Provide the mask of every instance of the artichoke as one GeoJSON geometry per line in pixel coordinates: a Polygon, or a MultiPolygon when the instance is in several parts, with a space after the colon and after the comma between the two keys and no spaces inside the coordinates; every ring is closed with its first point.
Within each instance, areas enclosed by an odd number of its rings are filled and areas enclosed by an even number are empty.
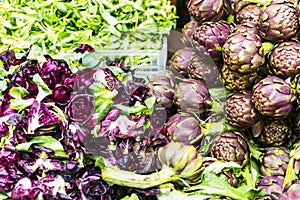
{"type": "Polygon", "coordinates": [[[290,124],[287,120],[288,119],[280,118],[264,118],[262,121],[261,127],[261,131],[257,133],[254,134],[255,140],[256,141],[260,144],[265,147],[276,146],[281,146],[285,144],[287,142],[291,135],[291,131],[290,124]]]}
{"type": "Polygon", "coordinates": [[[235,33],[230,34],[227,39],[222,48],[224,63],[232,70],[241,73],[245,74],[254,72],[265,62],[264,51],[261,39],[258,35],[250,33],[244,32],[246,33],[233,32],[235,33]]]}
{"type": "Polygon", "coordinates": [[[125,186],[134,188],[145,189],[160,185],[161,184],[169,182],[179,182],[182,180],[187,183],[196,183],[199,181],[203,159],[194,147],[190,145],[185,145],[179,142],[171,142],[158,150],[158,158],[162,166],[162,168],[157,172],[151,174],[143,175],[134,173],[136,172],[122,170],[115,168],[106,167],[102,169],[102,178],[104,181],[122,186],[125,186]]]}
{"type": "Polygon", "coordinates": [[[259,18],[262,8],[258,4],[254,4],[249,1],[235,1],[234,4],[234,9],[236,13],[235,15],[235,19],[237,23],[250,22],[257,24],[259,23],[259,18]]]}
{"type": "Polygon", "coordinates": [[[164,168],[171,168],[172,171],[179,177],[192,182],[196,182],[200,179],[201,167],[203,162],[203,158],[201,156],[194,147],[190,145],[186,145],[180,142],[170,142],[170,143],[163,147],[158,150],[158,158],[164,168]]]}
{"type": "Polygon", "coordinates": [[[221,84],[220,80],[220,76],[218,68],[211,60],[207,59],[205,59],[199,56],[195,56],[191,61],[188,67],[188,77],[193,79],[197,79],[202,81],[205,82],[208,87],[220,86],[221,84]]]}
{"type": "Polygon", "coordinates": [[[272,197],[272,199],[278,199],[282,194],[282,190],[283,186],[284,178],[283,176],[264,176],[258,183],[258,188],[264,190],[268,196],[272,197]]]}
{"type": "Polygon", "coordinates": [[[287,40],[295,36],[299,28],[298,12],[296,7],[293,3],[285,1],[273,1],[268,5],[264,8],[260,14],[259,21],[259,26],[261,37],[267,40],[269,40],[274,42],[278,42],[282,41],[287,40]]]}
{"type": "Polygon", "coordinates": [[[174,115],[168,120],[168,121],[166,125],[168,132],[170,140],[176,142],[180,142],[188,145],[192,145],[196,148],[198,149],[203,138],[203,136],[199,123],[192,114],[186,113],[178,113],[174,115]]]}
{"type": "Polygon", "coordinates": [[[252,73],[246,74],[241,74],[237,72],[233,71],[228,68],[226,64],[224,64],[222,68],[221,75],[221,80],[224,84],[224,85],[228,90],[232,91],[251,90],[257,79],[258,75],[258,74],[256,71],[252,73]]]}
{"type": "Polygon", "coordinates": [[[299,42],[293,41],[287,41],[289,42],[285,42],[281,43],[275,47],[270,55],[269,62],[270,68],[274,74],[280,77],[281,78],[286,79],[290,77],[294,77],[295,75],[300,73],[300,46],[299,42]]]}
{"type": "Polygon", "coordinates": [[[192,38],[193,32],[198,28],[199,24],[196,20],[192,20],[190,21],[184,25],[183,29],[182,27],[182,32],[186,37],[191,38],[192,38]]]}
{"type": "Polygon", "coordinates": [[[284,176],[286,172],[288,164],[290,158],[288,149],[287,149],[284,147],[271,147],[267,149],[267,150],[260,158],[261,162],[260,169],[261,174],[265,176],[270,176],[279,175],[284,176]]]}
{"type": "Polygon", "coordinates": [[[268,76],[260,81],[254,85],[253,90],[252,101],[255,107],[262,115],[266,116],[275,117],[284,116],[288,114],[292,110],[293,106],[293,101],[295,100],[295,96],[292,92],[289,84],[282,79],[278,77],[274,76],[268,76]]]}
{"type": "Polygon", "coordinates": [[[250,156],[249,149],[248,145],[241,134],[239,132],[235,131],[224,131],[220,133],[214,139],[210,154],[211,154],[211,156],[218,159],[218,160],[231,161],[235,162],[242,166],[244,166],[249,162],[250,156]]]}
{"type": "Polygon", "coordinates": [[[165,71],[164,75],[158,76],[154,76],[149,78],[149,83],[148,81],[147,85],[150,89],[149,91],[150,95],[156,97],[156,100],[157,104],[161,105],[161,106],[169,108],[171,107],[173,103],[173,99],[175,87],[175,78],[173,74],[168,70],[166,71],[165,71]]]}
{"type": "Polygon", "coordinates": [[[172,71],[180,73],[182,76],[187,77],[187,69],[191,59],[196,56],[192,48],[186,47],[184,48],[179,50],[175,52],[175,54],[171,57],[170,64],[170,68],[172,71]]]}
{"type": "Polygon", "coordinates": [[[202,23],[206,21],[218,21],[222,19],[227,17],[231,11],[231,0],[189,0],[188,7],[188,11],[192,17],[200,23],[202,23]]]}
{"type": "Polygon", "coordinates": [[[192,36],[193,38],[199,45],[204,47],[216,64],[220,64],[222,60],[222,54],[221,49],[226,40],[230,33],[230,26],[227,22],[223,21],[213,22],[209,21],[211,22],[203,22],[194,32],[192,36]]]}
{"type": "Polygon", "coordinates": [[[277,200],[296,200],[300,199],[300,192],[299,194],[300,186],[300,180],[298,180],[294,182],[286,188],[285,189],[283,195],[277,200]]]}
{"type": "Polygon", "coordinates": [[[247,33],[245,32],[249,33],[259,35],[259,32],[257,24],[253,22],[244,22],[242,23],[237,25],[232,28],[231,31],[233,33],[237,32],[240,33],[247,33]]]}
{"type": "Polygon", "coordinates": [[[260,117],[259,113],[255,108],[251,100],[252,92],[248,91],[244,91],[242,92],[232,93],[227,99],[225,102],[225,115],[228,122],[228,123],[232,125],[243,129],[248,128],[252,126],[259,121],[260,117]]]}
{"type": "Polygon", "coordinates": [[[183,79],[177,86],[175,90],[174,96],[174,100],[177,107],[178,108],[183,112],[193,112],[197,114],[205,113],[206,109],[213,107],[212,106],[212,100],[211,98],[207,87],[206,84],[199,80],[193,79],[183,79]]]}

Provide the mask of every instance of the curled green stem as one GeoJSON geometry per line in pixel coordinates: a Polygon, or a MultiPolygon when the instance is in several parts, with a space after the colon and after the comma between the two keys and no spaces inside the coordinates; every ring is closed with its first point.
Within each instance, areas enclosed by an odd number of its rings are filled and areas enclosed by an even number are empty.
{"type": "Polygon", "coordinates": [[[102,176],[103,180],[109,182],[107,183],[111,183],[123,186],[135,188],[145,189],[157,186],[167,182],[176,181],[180,180],[179,176],[174,173],[170,168],[162,168],[160,171],[156,172],[146,175],[137,174],[134,172],[122,170],[115,168],[105,168],[103,169],[102,170],[102,176]]]}

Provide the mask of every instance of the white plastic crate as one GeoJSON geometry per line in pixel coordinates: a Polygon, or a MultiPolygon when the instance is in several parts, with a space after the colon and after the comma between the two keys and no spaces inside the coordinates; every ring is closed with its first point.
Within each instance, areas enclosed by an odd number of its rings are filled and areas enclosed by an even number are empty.
{"type": "Polygon", "coordinates": [[[162,74],[166,70],[167,60],[167,36],[163,36],[163,41],[162,48],[158,50],[97,50],[95,51],[101,55],[113,60],[116,57],[124,56],[128,57],[129,61],[130,61],[129,65],[131,66],[131,69],[135,69],[135,76],[140,77],[148,77],[157,75],[162,74]],[[149,57],[149,64],[147,65],[136,65],[134,62],[134,58],[139,57],[145,57],[145,56],[149,57]]]}

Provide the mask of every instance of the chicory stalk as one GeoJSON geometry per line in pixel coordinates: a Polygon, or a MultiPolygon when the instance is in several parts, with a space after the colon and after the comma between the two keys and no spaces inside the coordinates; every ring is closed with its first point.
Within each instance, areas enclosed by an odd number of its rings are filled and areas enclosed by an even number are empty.
{"type": "Polygon", "coordinates": [[[123,186],[138,188],[144,189],[153,187],[169,182],[176,182],[181,183],[185,185],[198,183],[199,179],[203,160],[201,155],[197,153],[197,150],[192,146],[188,145],[178,142],[171,142],[158,150],[158,158],[162,164],[162,168],[158,171],[147,175],[137,174],[131,171],[126,171],[115,168],[104,167],[102,170],[102,178],[107,182],[123,186]]]}

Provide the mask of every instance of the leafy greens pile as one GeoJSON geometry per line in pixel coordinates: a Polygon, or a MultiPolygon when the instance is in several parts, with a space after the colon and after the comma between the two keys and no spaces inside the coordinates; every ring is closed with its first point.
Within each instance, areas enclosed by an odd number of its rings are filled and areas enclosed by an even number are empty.
{"type": "MultiPolygon", "coordinates": [[[[131,0],[125,0],[119,1],[111,0],[107,1],[95,0],[74,0],[70,1],[50,0],[45,1],[41,0],[3,0],[0,4],[0,52],[4,51],[11,47],[17,53],[21,52],[28,48],[33,44],[33,52],[39,53],[42,48],[44,54],[49,54],[61,58],[68,52],[73,52],[80,43],[85,43],[90,45],[97,49],[161,49],[163,34],[167,34],[175,25],[176,16],[175,7],[171,5],[169,1],[156,0],[152,1],[142,0],[135,1],[131,0]]],[[[33,53],[33,58],[37,58],[33,53]]]]}

